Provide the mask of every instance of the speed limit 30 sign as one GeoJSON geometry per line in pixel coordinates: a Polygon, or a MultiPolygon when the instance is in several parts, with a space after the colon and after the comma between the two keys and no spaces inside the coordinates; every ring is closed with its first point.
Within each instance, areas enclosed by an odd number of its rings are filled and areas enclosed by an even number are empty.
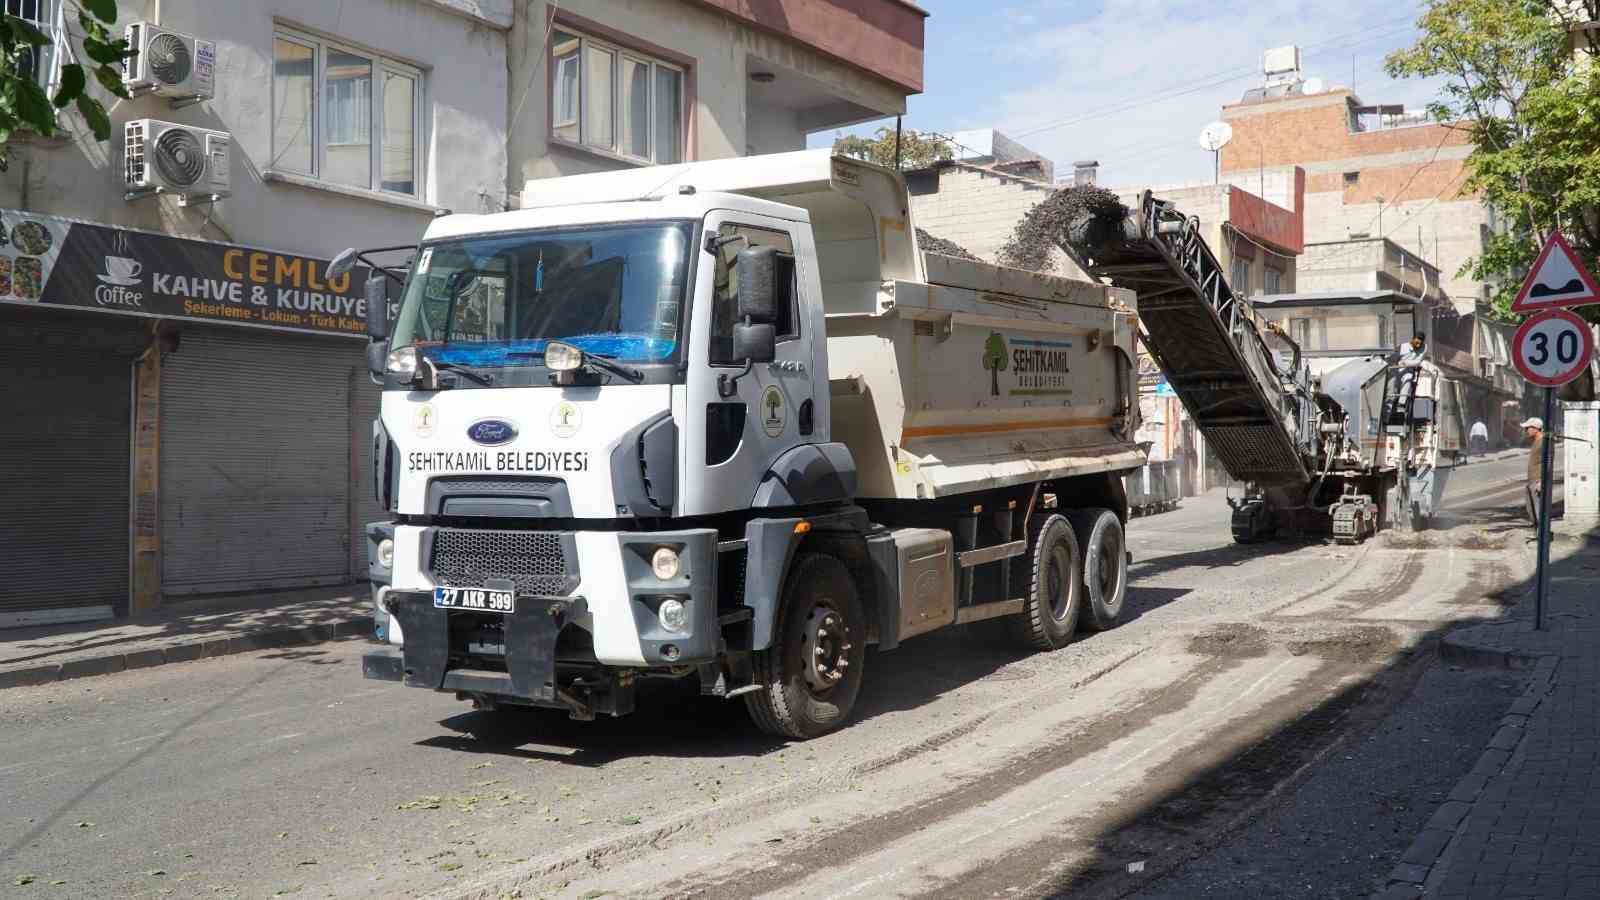
{"type": "Polygon", "coordinates": [[[1552,310],[1537,315],[1524,322],[1516,332],[1513,343],[1514,367],[1531,383],[1545,387],[1561,386],[1581,375],[1593,355],[1594,345],[1590,326],[1578,316],[1564,310],[1552,310]]]}

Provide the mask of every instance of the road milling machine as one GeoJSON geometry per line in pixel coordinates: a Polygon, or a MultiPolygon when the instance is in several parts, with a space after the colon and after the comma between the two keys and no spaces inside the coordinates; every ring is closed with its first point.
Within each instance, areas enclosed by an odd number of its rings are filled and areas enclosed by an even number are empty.
{"type": "Polygon", "coordinates": [[[1223,267],[1202,238],[1199,221],[1147,191],[1126,211],[1103,204],[1072,222],[1063,249],[1092,277],[1135,292],[1142,340],[1218,460],[1233,479],[1246,484],[1242,497],[1230,497],[1232,535],[1240,544],[1261,541],[1282,532],[1329,534],[1342,543],[1358,543],[1387,525],[1424,529],[1436,513],[1458,446],[1449,437],[1460,431],[1453,383],[1432,362],[1403,363],[1398,353],[1355,359],[1315,378],[1298,345],[1227,284],[1223,267]]]}

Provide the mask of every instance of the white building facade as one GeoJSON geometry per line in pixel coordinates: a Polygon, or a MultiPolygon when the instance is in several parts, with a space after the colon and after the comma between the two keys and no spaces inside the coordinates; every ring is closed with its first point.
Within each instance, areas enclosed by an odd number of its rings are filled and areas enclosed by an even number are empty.
{"type": "MultiPolygon", "coordinates": [[[[365,366],[363,267],[340,279],[327,276],[327,260],[345,246],[399,248],[385,259],[402,267],[429,220],[446,212],[488,213],[513,206],[525,178],[802,148],[808,132],[903,112],[906,95],[921,89],[923,11],[901,0],[774,0],[757,16],[736,0],[569,0],[560,4],[486,0],[122,0],[116,32],[133,25],[145,52],[128,69],[164,86],[121,101],[104,94],[113,137],[100,144],[73,110],[62,112],[60,137],[12,136],[0,194],[0,354],[11,366],[0,400],[10,417],[0,433],[0,484],[12,501],[0,519],[0,543],[19,564],[0,590],[0,628],[125,616],[194,596],[342,586],[367,577],[363,524],[383,518],[371,487],[370,425],[379,399],[365,366]]],[[[84,59],[74,11],[62,0],[0,0],[58,40],[33,62],[33,76],[50,89],[64,60],[84,59]]]]}

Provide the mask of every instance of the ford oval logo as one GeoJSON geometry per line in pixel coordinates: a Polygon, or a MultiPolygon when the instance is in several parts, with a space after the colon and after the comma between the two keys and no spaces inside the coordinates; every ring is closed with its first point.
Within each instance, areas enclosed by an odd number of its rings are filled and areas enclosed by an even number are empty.
{"type": "Polygon", "coordinates": [[[467,430],[467,436],[473,441],[479,444],[491,446],[501,445],[509,442],[517,436],[517,430],[515,425],[507,421],[495,419],[484,419],[473,423],[467,430]]]}

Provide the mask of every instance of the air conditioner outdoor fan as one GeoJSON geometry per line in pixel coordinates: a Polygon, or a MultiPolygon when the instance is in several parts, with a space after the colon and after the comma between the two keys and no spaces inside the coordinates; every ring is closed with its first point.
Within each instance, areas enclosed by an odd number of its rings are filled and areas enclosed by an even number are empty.
{"type": "Polygon", "coordinates": [[[205,173],[205,152],[198,138],[191,132],[184,129],[174,128],[162,132],[155,143],[154,164],[161,176],[174,186],[187,187],[197,184],[205,173]]]}
{"type": "Polygon", "coordinates": [[[149,71],[155,78],[168,85],[177,85],[188,79],[192,70],[192,57],[186,41],[171,33],[160,33],[151,39],[147,47],[149,71]]]}

